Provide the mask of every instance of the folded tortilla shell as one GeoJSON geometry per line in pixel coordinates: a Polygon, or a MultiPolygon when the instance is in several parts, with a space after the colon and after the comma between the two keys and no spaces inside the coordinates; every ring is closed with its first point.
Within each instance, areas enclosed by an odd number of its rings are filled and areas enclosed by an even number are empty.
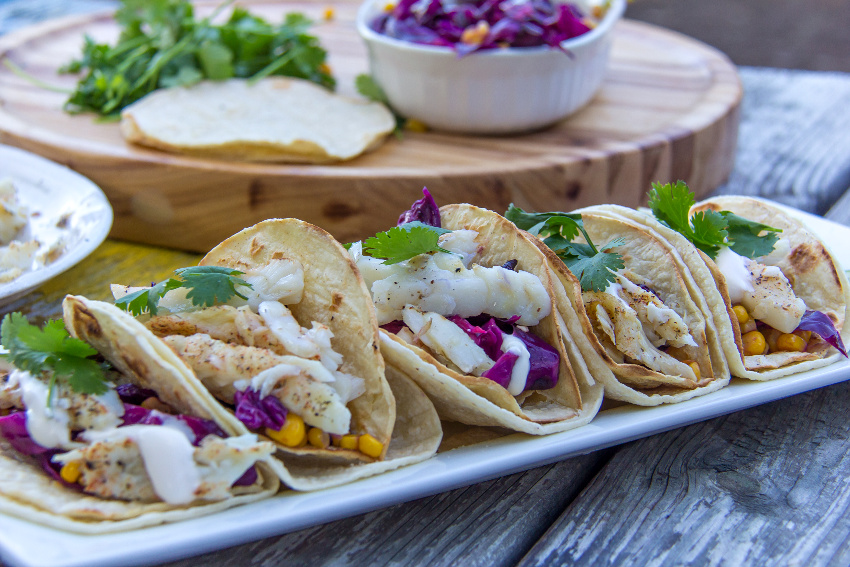
{"type": "MultiPolygon", "coordinates": [[[[396,413],[395,401],[385,377],[384,362],[380,352],[377,322],[370,296],[359,272],[343,247],[327,232],[311,224],[295,219],[270,219],[245,229],[227,239],[214,248],[201,260],[200,265],[224,266],[246,272],[262,266],[273,260],[293,260],[302,266],[304,273],[304,290],[301,302],[288,306],[296,320],[306,328],[314,321],[327,325],[333,333],[332,346],[344,359],[338,370],[363,378],[366,392],[346,405],[351,412],[351,430],[370,434],[384,445],[384,454],[388,448],[396,413]]],[[[358,461],[366,456],[356,451],[316,449],[310,446],[294,449],[280,446],[282,451],[358,461]]]]}
{"type": "MultiPolygon", "coordinates": [[[[781,229],[780,237],[789,241],[789,253],[776,264],[789,281],[796,295],[804,301],[808,309],[822,312],[830,317],[846,345],[850,340],[850,327],[847,323],[850,306],[850,288],[844,271],[826,245],[799,221],[769,202],[753,198],[728,196],[713,198],[696,204],[691,212],[709,209],[730,211],[746,219],[781,229]]],[[[731,305],[724,279],[713,260],[702,254],[702,259],[711,272],[711,280],[703,274],[701,284],[709,302],[722,305],[727,313],[726,317],[718,316],[714,321],[726,350],[733,375],[753,380],[768,380],[831,364],[843,356],[821,339],[811,345],[805,352],[779,352],[755,356],[744,356],[739,325],[731,310],[731,305]]],[[[684,247],[683,237],[675,232],[679,239],[671,235],[671,239],[678,247],[684,247]]]]}
{"type": "MultiPolygon", "coordinates": [[[[733,376],[761,381],[772,379],[828,365],[842,356],[822,341],[812,352],[800,353],[782,352],[744,358],[740,327],[733,311],[724,277],[713,260],[697,248],[684,236],[661,223],[650,213],[614,206],[604,206],[607,213],[625,217],[642,224],[679,253],[682,265],[691,272],[706,300],[709,325],[716,331],[733,376]]],[[[791,283],[796,295],[804,300],[809,308],[822,311],[830,316],[846,344],[850,335],[846,322],[850,303],[850,290],[844,273],[827,247],[799,221],[769,202],[754,198],[729,196],[713,198],[696,204],[691,213],[708,208],[716,210],[729,210],[744,218],[782,229],[779,237],[789,239],[790,254],[778,265],[791,283]]]]}
{"type": "MultiPolygon", "coordinates": [[[[573,340],[553,304],[552,313],[530,330],[560,352],[561,360],[558,384],[553,389],[535,391],[516,399],[506,389],[487,378],[461,374],[443,364],[425,350],[407,343],[390,333],[381,330],[381,348],[388,365],[413,378],[430,397],[442,418],[472,425],[499,426],[531,434],[540,435],[571,429],[587,423],[595,416],[601,403],[601,386],[595,382],[582,361],[577,360],[575,365],[564,344],[573,340]]],[[[473,259],[474,263],[486,266],[499,266],[510,260],[518,260],[517,268],[536,275],[553,296],[551,276],[544,257],[532,241],[530,236],[496,213],[466,204],[441,206],[442,227],[453,230],[468,229],[478,232],[476,241],[483,244],[483,251],[473,259]]],[[[572,356],[578,357],[576,352],[571,350],[572,356]]]]}
{"type": "Polygon", "coordinates": [[[621,236],[627,241],[616,249],[623,255],[627,270],[645,279],[656,294],[685,321],[697,347],[691,347],[691,357],[700,367],[700,379],[695,385],[688,384],[679,376],[666,375],[637,363],[615,360],[600,340],[584,307],[579,280],[542,241],[536,240],[561,284],[566,301],[558,301],[561,315],[574,336],[592,374],[604,385],[606,396],[638,405],[649,406],[683,401],[718,390],[729,382],[730,376],[717,333],[706,322],[704,314],[705,303],[698,286],[689,272],[679,268],[676,252],[638,223],[606,214],[604,207],[590,207],[573,212],[581,213],[585,228],[595,244],[601,245],[621,236]]]}
{"type": "Polygon", "coordinates": [[[269,162],[320,163],[351,159],[379,145],[395,126],[395,121],[389,110],[379,103],[350,99],[335,94],[309,81],[291,78],[271,77],[253,83],[243,79],[232,79],[224,81],[205,81],[189,87],[176,87],[157,90],[122,110],[121,132],[127,141],[170,152],[220,159],[269,162]]]}
{"type": "MultiPolygon", "coordinates": [[[[277,491],[279,484],[277,476],[265,462],[257,462],[258,481],[252,486],[232,488],[232,498],[209,503],[199,502],[182,506],[171,505],[164,502],[144,502],[99,498],[64,486],[50,478],[35,464],[21,457],[0,436],[0,511],[63,530],[91,534],[121,531],[197,517],[270,496],[277,491]]],[[[182,362],[173,355],[156,348],[157,344],[165,346],[130,316],[110,304],[69,295],[63,303],[65,323],[70,333],[93,346],[116,368],[141,387],[153,389],[161,400],[181,413],[213,420],[229,435],[240,435],[248,432],[239,423],[235,424],[210,395],[190,385],[194,378],[182,362]]]]}

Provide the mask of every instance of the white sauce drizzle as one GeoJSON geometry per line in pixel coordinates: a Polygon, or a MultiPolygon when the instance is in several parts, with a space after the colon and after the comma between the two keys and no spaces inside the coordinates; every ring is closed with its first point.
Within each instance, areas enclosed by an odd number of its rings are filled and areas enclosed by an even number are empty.
{"type": "Polygon", "coordinates": [[[70,441],[69,415],[61,400],[54,399],[51,406],[47,407],[48,393],[48,388],[46,384],[25,371],[15,370],[11,376],[20,384],[23,404],[26,409],[26,427],[29,434],[36,443],[47,448],[72,448],[80,445],[70,441]]]}
{"type": "Polygon", "coordinates": [[[507,389],[511,395],[516,396],[522,393],[525,387],[530,369],[530,354],[525,344],[519,339],[512,335],[504,334],[502,343],[500,349],[505,353],[510,353],[518,356],[512,369],[510,382],[507,389]]]}
{"type": "Polygon", "coordinates": [[[727,247],[722,247],[715,258],[715,262],[718,268],[725,278],[730,299],[733,304],[740,304],[743,298],[745,292],[751,292],[754,290],[752,282],[752,277],[748,265],[750,260],[736,253],[727,247]]]}
{"type": "Polygon", "coordinates": [[[155,492],[164,501],[173,505],[187,504],[195,500],[195,493],[201,482],[201,477],[194,460],[194,448],[183,430],[164,425],[131,425],[103,432],[86,431],[81,435],[89,442],[121,440],[127,438],[135,442],[140,452],[148,476],[155,492]]]}

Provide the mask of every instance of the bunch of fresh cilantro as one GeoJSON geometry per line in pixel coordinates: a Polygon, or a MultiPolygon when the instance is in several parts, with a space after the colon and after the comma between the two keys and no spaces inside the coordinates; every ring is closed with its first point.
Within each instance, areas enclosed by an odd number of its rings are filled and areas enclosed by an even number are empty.
{"type": "Polygon", "coordinates": [[[85,38],[81,57],[64,67],[62,71],[86,73],[65,105],[69,112],[95,112],[105,117],[116,118],[124,107],[158,88],[192,85],[204,79],[221,80],[235,77],[257,79],[271,75],[283,75],[306,79],[331,89],[336,85],[325,62],[326,53],[316,37],[306,33],[313,23],[300,13],[288,13],[283,22],[275,26],[237,6],[224,24],[216,25],[211,22],[231,2],[223,3],[210,18],[195,19],[192,4],[187,0],[124,0],[114,16],[121,27],[120,37],[114,46],[97,43],[89,37],[85,38]]]}
{"type": "Polygon", "coordinates": [[[684,236],[711,258],[715,258],[721,247],[727,246],[740,255],[752,258],[769,254],[778,240],[780,229],[748,220],[729,211],[720,211],[706,210],[690,215],[690,209],[695,203],[694,195],[682,180],[674,184],[663,184],[653,183],[653,188],[649,193],[649,206],[656,218],[661,222],[684,236]]]}
{"type": "Polygon", "coordinates": [[[557,254],[572,273],[578,277],[583,291],[604,291],[616,278],[615,272],[625,267],[622,255],[610,250],[625,243],[625,239],[617,238],[599,247],[594,244],[586,231],[580,214],[559,212],[530,213],[511,204],[504,216],[521,229],[540,237],[547,246],[557,254]],[[585,243],[573,242],[580,234],[584,237],[585,243]]]}
{"type": "Polygon", "coordinates": [[[8,353],[5,355],[14,366],[35,376],[40,376],[44,372],[49,372],[48,408],[51,404],[57,380],[66,381],[71,389],[79,393],[97,395],[104,394],[108,389],[105,380],[106,364],[99,362],[92,357],[98,354],[96,350],[86,343],[69,335],[61,320],[50,321],[42,329],[29,323],[21,313],[16,312],[4,316],[0,329],[0,340],[8,353]]]}

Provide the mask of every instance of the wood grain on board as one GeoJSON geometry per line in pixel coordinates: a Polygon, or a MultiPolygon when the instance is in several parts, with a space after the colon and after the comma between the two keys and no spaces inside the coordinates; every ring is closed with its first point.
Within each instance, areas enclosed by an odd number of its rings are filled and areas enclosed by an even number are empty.
{"type": "MultiPolygon", "coordinates": [[[[427,185],[439,203],[466,201],[503,212],[511,202],[532,210],[566,210],[603,201],[637,206],[653,181],[686,180],[699,196],[716,189],[731,172],[736,141],[741,88],[736,69],[723,54],[690,38],[646,24],[625,20],[616,27],[609,72],[600,92],[583,111],[549,129],[518,136],[482,137],[406,132],[403,139],[391,138],[378,150],[344,164],[319,166],[246,164],[184,157],[126,145],[114,124],[97,123],[90,115],[71,116],[61,110],[66,95],[39,87],[0,66],[0,141],[39,153],[89,176],[104,189],[116,212],[112,237],[197,251],[207,250],[231,234],[264,218],[292,216],[320,225],[345,242],[386,229],[427,185]]],[[[118,31],[109,14],[101,13],[49,21],[0,38],[0,55],[45,83],[71,89],[76,78],[57,74],[57,68],[78,53],[84,33],[102,41],[113,41],[118,31]]],[[[284,11],[302,11],[319,22],[314,30],[330,53],[329,61],[343,94],[353,94],[353,77],[368,70],[366,51],[353,26],[357,2],[333,2],[335,18],[323,22],[320,17],[329,3],[305,1],[287,3],[250,0],[243,3],[252,11],[278,22],[284,11]]]]}

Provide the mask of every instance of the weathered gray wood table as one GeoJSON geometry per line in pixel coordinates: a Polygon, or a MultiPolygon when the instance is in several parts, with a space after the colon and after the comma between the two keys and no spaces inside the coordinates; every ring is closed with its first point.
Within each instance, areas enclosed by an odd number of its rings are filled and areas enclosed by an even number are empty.
{"type": "MultiPolygon", "coordinates": [[[[844,481],[850,469],[850,383],[843,383],[550,465],[330,523],[172,563],[176,566],[219,565],[542,565],[563,564],[596,565],[646,564],[651,565],[850,565],[850,484],[844,481]]],[[[749,68],[740,69],[745,91],[736,168],[719,192],[764,196],[850,225],[850,75],[749,68]]],[[[0,2],[0,21],[9,14],[0,2]]],[[[19,10],[14,17],[33,17],[19,10]]]]}

